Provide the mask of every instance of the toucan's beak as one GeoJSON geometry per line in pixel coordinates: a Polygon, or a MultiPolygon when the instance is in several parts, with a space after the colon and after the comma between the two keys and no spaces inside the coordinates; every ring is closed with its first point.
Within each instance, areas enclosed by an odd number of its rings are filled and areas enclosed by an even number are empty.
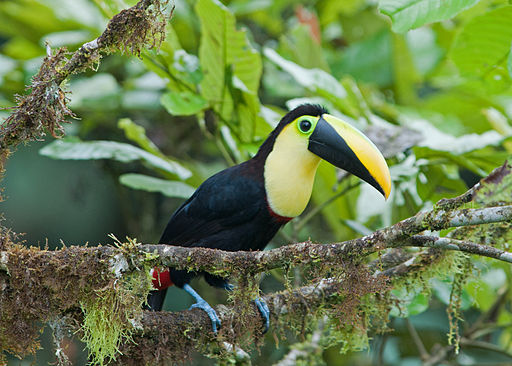
{"type": "Polygon", "coordinates": [[[363,134],[358,130],[349,124],[329,114],[323,114],[317,123],[315,129],[309,138],[308,150],[337,167],[355,175],[370,184],[382,193],[387,199],[391,189],[391,180],[388,167],[384,158],[375,145],[363,134]]]}

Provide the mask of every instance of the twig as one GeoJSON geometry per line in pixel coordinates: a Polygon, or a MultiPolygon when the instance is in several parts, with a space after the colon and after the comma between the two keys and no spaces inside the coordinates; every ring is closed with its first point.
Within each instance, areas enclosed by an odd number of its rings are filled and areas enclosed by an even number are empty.
{"type": "Polygon", "coordinates": [[[422,361],[425,361],[430,358],[430,356],[425,347],[419,335],[411,321],[407,318],[405,320],[409,332],[419,352],[422,361]]]}
{"type": "Polygon", "coordinates": [[[439,248],[439,249],[460,251],[496,259],[510,263],[512,263],[512,253],[501,250],[491,246],[465,241],[444,237],[440,237],[420,235],[415,235],[405,242],[410,242],[410,246],[426,247],[439,248]]]}

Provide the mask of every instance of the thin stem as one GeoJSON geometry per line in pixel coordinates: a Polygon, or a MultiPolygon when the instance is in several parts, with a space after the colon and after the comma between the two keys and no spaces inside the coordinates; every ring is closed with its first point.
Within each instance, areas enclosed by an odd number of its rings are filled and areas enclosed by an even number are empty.
{"type": "Polygon", "coordinates": [[[310,211],[296,224],[295,229],[298,232],[313,218],[326,207],[337,199],[345,194],[352,189],[360,185],[360,180],[348,186],[344,189],[337,193],[321,204],[315,207],[310,211]]]}
{"type": "Polygon", "coordinates": [[[409,318],[405,318],[406,325],[411,336],[420,354],[422,361],[426,361],[430,358],[430,354],[427,351],[419,335],[411,321],[410,322],[409,318]]]}

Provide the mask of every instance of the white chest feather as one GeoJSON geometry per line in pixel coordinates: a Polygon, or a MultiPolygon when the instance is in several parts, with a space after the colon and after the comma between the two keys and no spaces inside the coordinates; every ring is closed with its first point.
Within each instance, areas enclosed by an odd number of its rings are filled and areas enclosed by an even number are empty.
{"type": "Polygon", "coordinates": [[[306,207],[310,199],[315,175],[320,159],[320,158],[313,154],[307,149],[308,139],[299,135],[293,130],[293,126],[286,126],[276,139],[273,149],[267,158],[264,172],[265,186],[267,197],[270,207],[276,214],[287,217],[295,217],[301,214],[306,207]]]}

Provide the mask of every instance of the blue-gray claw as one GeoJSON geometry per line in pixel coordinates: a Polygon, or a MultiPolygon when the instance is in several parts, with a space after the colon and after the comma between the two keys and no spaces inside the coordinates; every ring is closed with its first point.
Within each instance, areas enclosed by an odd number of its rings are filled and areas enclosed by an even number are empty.
{"type": "Polygon", "coordinates": [[[269,329],[269,325],[270,321],[269,318],[270,312],[268,306],[264,300],[259,298],[258,298],[254,300],[254,301],[264,321],[264,326],[263,333],[266,333],[269,329]]]}
{"type": "Polygon", "coordinates": [[[207,314],[211,320],[212,325],[212,329],[214,333],[217,333],[217,328],[218,330],[221,326],[221,322],[216,312],[205,300],[201,299],[201,300],[190,306],[189,310],[196,308],[204,310],[207,314]]]}
{"type": "Polygon", "coordinates": [[[204,310],[207,314],[211,320],[213,332],[216,334],[217,333],[217,329],[221,327],[221,322],[217,314],[213,308],[194,290],[192,288],[189,284],[184,284],[183,289],[193,297],[197,302],[191,306],[189,310],[197,308],[204,310]]]}

